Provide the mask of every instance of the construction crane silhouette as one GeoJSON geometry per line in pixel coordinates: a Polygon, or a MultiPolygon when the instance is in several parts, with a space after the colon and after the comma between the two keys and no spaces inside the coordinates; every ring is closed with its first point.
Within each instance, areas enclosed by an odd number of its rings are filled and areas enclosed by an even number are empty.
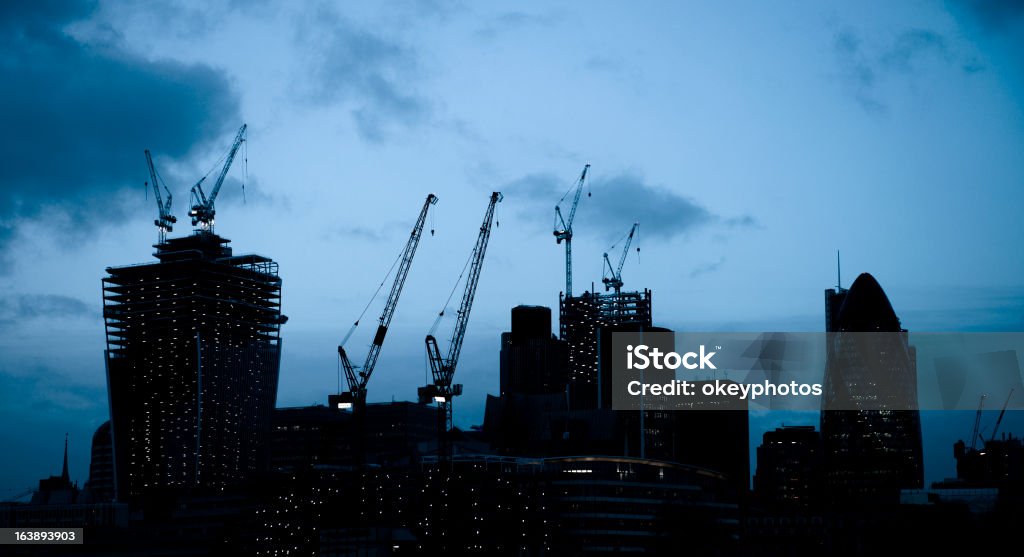
{"type": "MultiPolygon", "coordinates": [[[[979,429],[982,416],[984,402],[988,395],[982,394],[979,401],[979,405],[976,414],[971,436],[971,440],[970,447],[972,450],[976,448],[977,441],[980,436],[979,429]]],[[[983,443],[984,439],[982,439],[983,443]]]]}
{"type": "Polygon", "coordinates": [[[590,164],[585,164],[581,174],[576,183],[575,187],[566,192],[555,207],[555,214],[553,234],[557,243],[565,242],[566,266],[566,279],[565,298],[572,297],[572,256],[571,243],[573,235],[572,226],[586,177],[590,164]],[[564,219],[560,206],[572,192],[573,198],[568,219],[564,219]]]}
{"type": "Polygon", "coordinates": [[[215,220],[215,202],[224,180],[241,145],[245,140],[247,125],[243,124],[239,130],[227,154],[222,168],[208,197],[203,190],[202,185],[209,173],[201,178],[191,189],[191,208],[189,213],[193,226],[198,226],[197,230],[212,232],[215,220]]]}
{"type": "Polygon", "coordinates": [[[172,201],[172,194],[160,178],[155,168],[150,151],[147,148],[144,152],[149,172],[150,178],[158,209],[158,217],[154,222],[158,230],[158,243],[161,244],[165,243],[167,233],[173,231],[173,225],[178,220],[170,212],[172,201]],[[167,195],[166,201],[163,200],[160,189],[162,186],[167,195]]]}
{"type": "Polygon", "coordinates": [[[448,432],[452,427],[452,399],[462,394],[462,385],[452,383],[466,331],[489,239],[496,206],[504,198],[500,192],[492,192],[477,240],[469,260],[469,271],[446,358],[442,356],[432,330],[438,325],[444,313],[442,309],[430,333],[425,338],[426,349],[432,376],[433,383],[418,389],[419,400],[421,404],[437,402],[439,407],[438,418],[438,460],[445,460],[449,457],[451,448],[448,442],[448,432]]]}
{"type": "Polygon", "coordinates": [[[1011,388],[1009,392],[1008,396],[1002,408],[995,424],[992,432],[990,436],[990,442],[994,441],[1006,411],[1009,403],[1013,395],[1014,389],[1011,388]]]}
{"type": "Polygon", "coordinates": [[[338,347],[339,358],[344,372],[349,390],[329,398],[330,405],[339,409],[352,409],[354,413],[361,414],[365,408],[368,383],[373,372],[390,325],[421,238],[429,208],[438,202],[438,198],[432,193],[427,196],[404,249],[400,255],[399,266],[388,298],[379,320],[379,324],[365,361],[361,368],[355,368],[350,361],[343,345],[360,321],[355,322],[348,334],[338,347]]]}
{"type": "MultiPolygon", "coordinates": [[[[632,226],[628,234],[624,236],[625,242],[621,256],[618,262],[617,266],[613,267],[611,263],[607,252],[603,254],[604,262],[604,275],[602,279],[606,291],[614,289],[616,295],[620,294],[623,283],[621,273],[628,255],[629,249],[639,225],[636,221],[632,226]]],[[[639,253],[640,249],[639,246],[635,249],[639,253]]],[[[613,244],[612,249],[616,246],[613,244]]]]}

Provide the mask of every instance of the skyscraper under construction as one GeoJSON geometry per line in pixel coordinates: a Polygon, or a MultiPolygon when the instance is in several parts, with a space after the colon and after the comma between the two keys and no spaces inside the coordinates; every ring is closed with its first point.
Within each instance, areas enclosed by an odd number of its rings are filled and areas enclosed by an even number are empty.
{"type": "MultiPolygon", "coordinates": [[[[600,406],[599,386],[601,382],[598,356],[602,342],[611,342],[611,338],[601,338],[601,328],[612,326],[632,326],[639,330],[652,327],[651,290],[641,292],[615,292],[605,294],[586,292],[577,297],[561,297],[560,302],[560,338],[568,343],[568,392],[570,409],[592,409],[600,406]]],[[[603,370],[609,374],[612,370],[603,370]]]]}
{"type": "Polygon", "coordinates": [[[259,255],[233,256],[228,240],[208,231],[198,231],[189,236],[167,240],[156,246],[157,263],[108,268],[103,283],[107,373],[117,497],[124,500],[153,488],[220,487],[245,478],[266,464],[265,444],[276,399],[280,359],[280,327],[286,319],[281,313],[281,283],[276,262],[259,255]]]}

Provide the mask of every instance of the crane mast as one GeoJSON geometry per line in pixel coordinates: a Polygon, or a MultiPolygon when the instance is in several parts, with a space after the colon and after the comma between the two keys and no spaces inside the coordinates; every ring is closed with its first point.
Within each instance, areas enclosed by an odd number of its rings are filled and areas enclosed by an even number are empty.
{"type": "Polygon", "coordinates": [[[990,436],[990,442],[994,441],[1006,411],[1009,403],[1013,395],[1014,389],[1011,388],[1009,392],[1008,396],[1002,408],[995,424],[992,432],[990,436]]]}
{"type": "Polygon", "coordinates": [[[442,357],[436,338],[432,334],[428,334],[425,339],[427,354],[432,375],[433,383],[418,389],[420,403],[438,402],[439,408],[438,434],[439,438],[438,458],[447,458],[449,449],[446,443],[447,433],[452,428],[452,398],[462,394],[462,385],[452,383],[467,328],[468,322],[480,276],[483,262],[491,231],[496,205],[504,198],[500,192],[492,192],[479,234],[471,256],[469,272],[449,347],[447,357],[442,357]]]}
{"type": "MultiPolygon", "coordinates": [[[[610,289],[614,289],[616,295],[620,294],[621,289],[624,284],[621,277],[621,273],[628,255],[629,249],[639,225],[640,224],[635,222],[627,236],[621,256],[616,267],[613,268],[607,253],[603,254],[607,276],[602,278],[606,291],[610,289]]],[[[638,246],[637,251],[640,251],[638,246]]]]}
{"type": "Polygon", "coordinates": [[[971,437],[971,442],[969,446],[971,449],[975,449],[979,435],[979,430],[982,414],[984,402],[988,395],[983,394],[980,398],[979,405],[977,410],[971,437]]]}
{"type": "Polygon", "coordinates": [[[363,366],[357,370],[352,364],[343,346],[338,345],[338,352],[349,390],[330,400],[332,406],[340,409],[351,408],[356,412],[361,412],[365,407],[367,386],[374,369],[393,316],[421,238],[430,206],[436,204],[439,199],[433,194],[429,194],[426,199],[412,230],[410,237],[402,253],[398,270],[382,314],[379,320],[379,324],[363,366]]]}
{"type": "Polygon", "coordinates": [[[568,191],[559,202],[555,209],[555,221],[553,234],[557,243],[565,242],[566,264],[566,283],[565,294],[566,298],[571,297],[572,293],[572,255],[571,244],[573,233],[572,226],[581,195],[583,187],[590,164],[586,164],[576,184],[568,219],[563,218],[560,205],[570,193],[568,191]]]}
{"type": "Polygon", "coordinates": [[[192,206],[189,214],[192,219],[192,226],[198,226],[198,230],[212,231],[215,220],[215,202],[225,178],[231,166],[239,148],[244,141],[247,128],[247,124],[243,124],[237,133],[220,172],[208,197],[203,190],[202,184],[206,177],[201,178],[191,189],[191,196],[192,206]]]}
{"type": "Polygon", "coordinates": [[[166,233],[173,231],[173,224],[178,220],[170,212],[173,196],[160,179],[154,165],[150,151],[147,148],[144,152],[149,172],[150,178],[158,209],[158,218],[153,222],[158,229],[158,243],[163,244],[166,240],[166,233]],[[167,195],[166,201],[163,200],[160,190],[163,187],[167,195]]]}

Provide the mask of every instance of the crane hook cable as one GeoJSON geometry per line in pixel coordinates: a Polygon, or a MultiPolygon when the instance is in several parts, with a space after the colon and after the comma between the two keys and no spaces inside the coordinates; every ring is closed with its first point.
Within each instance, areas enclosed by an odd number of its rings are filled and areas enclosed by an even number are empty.
{"type": "Polygon", "coordinates": [[[453,297],[455,292],[462,280],[467,268],[468,268],[476,249],[475,244],[473,249],[470,253],[463,268],[446,301],[430,330],[429,333],[432,337],[436,331],[445,312],[453,297]]]}
{"type": "Polygon", "coordinates": [[[405,248],[403,247],[385,276],[368,302],[339,345],[340,346],[344,346],[352,335],[367,311],[378,295],[404,254],[405,248]]]}

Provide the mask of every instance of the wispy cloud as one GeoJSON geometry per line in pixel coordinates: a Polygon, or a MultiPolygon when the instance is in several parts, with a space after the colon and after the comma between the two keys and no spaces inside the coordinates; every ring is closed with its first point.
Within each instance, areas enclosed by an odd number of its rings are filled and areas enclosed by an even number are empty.
{"type": "Polygon", "coordinates": [[[882,46],[866,45],[864,39],[852,29],[844,29],[835,36],[833,49],[843,81],[851,96],[865,111],[875,114],[884,114],[890,110],[880,91],[881,84],[897,78],[913,79],[926,64],[936,62],[949,66],[958,64],[965,74],[977,73],[985,68],[974,58],[962,60],[946,37],[934,31],[926,29],[907,29],[895,36],[890,43],[882,46]]]}
{"type": "Polygon", "coordinates": [[[695,278],[702,275],[712,273],[716,271],[725,263],[725,257],[720,257],[717,261],[703,264],[696,267],[690,272],[689,277],[691,278],[695,278]]]}
{"type": "Polygon", "coordinates": [[[946,38],[936,32],[924,29],[911,29],[900,34],[895,40],[891,47],[882,53],[880,60],[882,64],[893,71],[906,74],[915,71],[915,64],[928,57],[935,58],[947,63],[952,60],[952,54],[946,38]]]}
{"type": "Polygon", "coordinates": [[[240,205],[273,206],[277,209],[288,211],[291,207],[290,199],[279,193],[271,193],[262,186],[258,177],[250,175],[244,179],[229,176],[225,180],[217,200],[217,206],[230,205],[240,205]]]}
{"type": "Polygon", "coordinates": [[[47,294],[10,294],[0,298],[0,328],[11,326],[34,318],[68,318],[91,317],[96,315],[95,308],[79,299],[63,295],[47,294]]]}
{"type": "Polygon", "coordinates": [[[528,28],[550,26],[556,22],[557,18],[551,15],[541,15],[518,11],[502,13],[489,19],[475,32],[477,38],[486,40],[493,39],[501,35],[513,33],[528,28]]]}
{"type": "Polygon", "coordinates": [[[641,87],[645,81],[639,65],[620,54],[592,54],[583,63],[583,68],[588,71],[607,75],[623,83],[631,83],[635,86],[641,87]]]}
{"type": "Polygon", "coordinates": [[[885,111],[885,106],[875,98],[874,91],[876,80],[876,71],[866,58],[861,48],[861,39],[851,31],[847,30],[838,34],[834,43],[834,49],[844,78],[854,98],[863,109],[869,112],[877,113],[885,111]]]}
{"type": "Polygon", "coordinates": [[[430,103],[416,91],[415,82],[421,71],[419,59],[412,47],[362,27],[325,6],[311,12],[298,24],[296,42],[308,56],[308,64],[299,70],[308,76],[298,80],[300,93],[308,102],[319,106],[339,105],[348,109],[358,132],[364,139],[374,142],[383,141],[394,126],[411,127],[425,122],[432,113],[430,103]]]}
{"type": "MultiPolygon", "coordinates": [[[[618,237],[638,220],[647,238],[656,237],[666,239],[685,235],[697,229],[708,226],[748,227],[757,226],[754,216],[724,217],[713,212],[692,198],[680,195],[669,189],[647,183],[642,177],[634,173],[623,173],[607,178],[597,178],[589,182],[577,214],[577,223],[587,222],[587,226],[578,226],[579,231],[608,238],[618,237]]],[[[554,221],[537,219],[537,213],[544,212],[553,216],[553,209],[567,186],[565,179],[548,174],[530,174],[505,185],[502,190],[509,201],[522,200],[521,216],[547,226],[554,221]]]]}
{"type": "MultiPolygon", "coordinates": [[[[340,239],[368,241],[373,242],[382,242],[390,240],[400,233],[403,237],[408,235],[413,223],[409,221],[393,220],[372,226],[360,224],[343,225],[332,228],[324,235],[324,239],[331,240],[340,239]]],[[[431,233],[428,225],[425,235],[431,233]]],[[[396,244],[395,249],[399,249],[396,244]]]]}
{"type": "Polygon", "coordinates": [[[387,229],[379,229],[358,225],[352,226],[344,226],[338,227],[330,231],[326,234],[326,238],[331,240],[339,238],[350,240],[359,240],[373,242],[379,242],[386,239],[391,235],[387,233],[387,229]]]}

